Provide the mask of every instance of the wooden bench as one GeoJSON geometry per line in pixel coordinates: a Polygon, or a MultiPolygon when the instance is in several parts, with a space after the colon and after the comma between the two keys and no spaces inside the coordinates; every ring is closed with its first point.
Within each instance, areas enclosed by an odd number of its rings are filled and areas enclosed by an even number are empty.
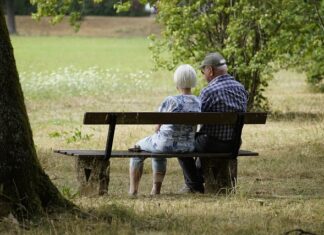
{"type": "Polygon", "coordinates": [[[77,157],[76,165],[78,181],[80,182],[80,193],[84,195],[102,195],[108,192],[110,163],[109,158],[129,158],[137,156],[161,158],[184,157],[201,157],[207,162],[205,170],[204,168],[205,188],[205,192],[220,192],[235,189],[237,177],[237,156],[258,156],[259,153],[245,150],[239,150],[240,146],[242,129],[244,124],[266,124],[267,113],[260,112],[256,113],[174,113],[148,112],[87,112],[84,116],[83,124],[88,125],[109,125],[105,150],[53,150],[57,153],[77,157]],[[150,125],[152,124],[228,124],[233,125],[234,131],[232,142],[232,152],[220,153],[167,153],[157,154],[146,152],[112,151],[113,141],[116,125],[150,125]]]}

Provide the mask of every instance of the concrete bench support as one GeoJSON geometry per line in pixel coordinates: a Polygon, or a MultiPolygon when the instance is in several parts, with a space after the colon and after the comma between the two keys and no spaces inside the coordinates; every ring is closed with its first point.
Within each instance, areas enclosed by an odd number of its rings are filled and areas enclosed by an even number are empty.
{"type": "Polygon", "coordinates": [[[84,196],[88,196],[103,195],[107,193],[108,191],[110,167],[110,161],[104,160],[103,158],[87,157],[76,157],[76,164],[77,178],[80,186],[79,187],[80,194],[84,196]]]}
{"type": "Polygon", "coordinates": [[[224,194],[235,193],[236,189],[237,177],[237,163],[238,165],[237,159],[231,159],[227,160],[223,159],[218,159],[206,158],[202,160],[202,164],[204,173],[205,187],[205,193],[224,194]]]}

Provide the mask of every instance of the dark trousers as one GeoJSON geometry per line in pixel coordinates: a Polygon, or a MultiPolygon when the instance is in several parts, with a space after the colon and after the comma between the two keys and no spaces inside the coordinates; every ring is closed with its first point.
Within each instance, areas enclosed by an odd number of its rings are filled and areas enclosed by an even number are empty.
{"type": "MultiPolygon", "coordinates": [[[[204,183],[203,176],[203,170],[202,172],[204,161],[198,157],[196,160],[193,158],[178,158],[179,163],[183,171],[185,183],[188,187],[195,191],[204,192],[204,188],[203,183],[204,183]]],[[[222,141],[210,136],[201,133],[197,133],[195,140],[195,150],[198,152],[203,152],[207,153],[210,152],[214,153],[221,152],[231,152],[232,148],[231,141],[222,141]]]]}

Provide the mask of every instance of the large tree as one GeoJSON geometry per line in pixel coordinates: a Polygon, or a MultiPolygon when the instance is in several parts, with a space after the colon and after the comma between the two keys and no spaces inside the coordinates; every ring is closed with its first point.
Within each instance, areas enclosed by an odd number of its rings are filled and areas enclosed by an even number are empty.
{"type": "Polygon", "coordinates": [[[16,3],[12,0],[5,0],[4,2],[6,10],[7,24],[8,30],[10,34],[15,34],[17,33],[16,29],[15,14],[15,9],[14,4],[16,3]]]}
{"type": "Polygon", "coordinates": [[[5,216],[11,213],[18,217],[23,218],[41,214],[49,209],[64,208],[72,208],[73,204],[63,198],[60,193],[50,180],[43,170],[37,158],[30,125],[25,106],[23,94],[20,83],[13,52],[13,48],[11,44],[2,8],[0,6],[0,217],[5,216]]]}

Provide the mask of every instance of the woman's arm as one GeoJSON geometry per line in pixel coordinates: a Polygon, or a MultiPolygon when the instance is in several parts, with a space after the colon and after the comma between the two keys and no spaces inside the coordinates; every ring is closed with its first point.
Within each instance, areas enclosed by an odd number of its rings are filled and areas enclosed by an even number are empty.
{"type": "Polygon", "coordinates": [[[161,124],[160,124],[155,127],[155,131],[156,133],[160,130],[161,124]]]}

